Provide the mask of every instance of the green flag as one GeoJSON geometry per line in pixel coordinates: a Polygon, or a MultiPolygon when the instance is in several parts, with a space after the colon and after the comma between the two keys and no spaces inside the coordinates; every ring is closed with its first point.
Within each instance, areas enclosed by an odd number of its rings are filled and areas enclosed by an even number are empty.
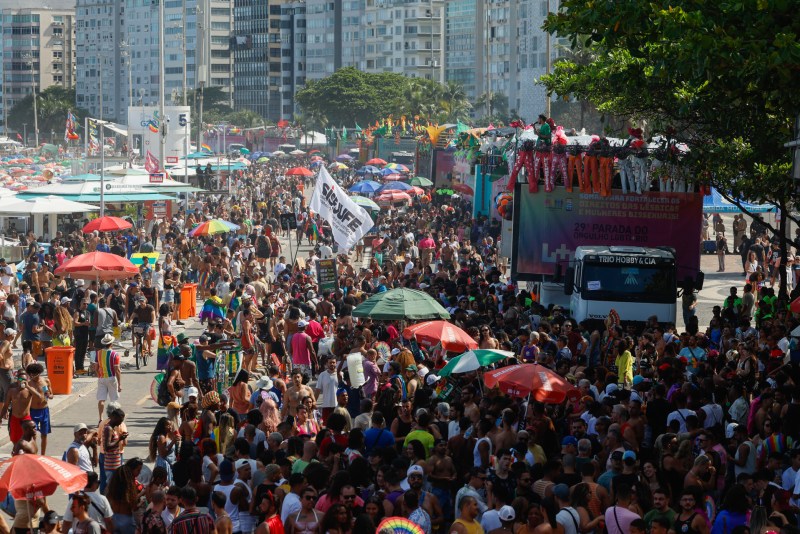
{"type": "Polygon", "coordinates": [[[347,132],[346,127],[343,126],[341,132],[341,138],[343,141],[347,141],[347,132]]]}

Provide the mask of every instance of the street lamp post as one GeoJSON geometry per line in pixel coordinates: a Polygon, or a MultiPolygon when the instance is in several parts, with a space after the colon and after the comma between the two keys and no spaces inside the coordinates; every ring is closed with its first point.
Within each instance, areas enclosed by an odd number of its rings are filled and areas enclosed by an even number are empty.
{"type": "Polygon", "coordinates": [[[36,92],[36,83],[35,64],[33,54],[26,54],[26,63],[30,66],[32,86],[33,105],[34,117],[34,134],[35,146],[39,147],[38,122],[37,97],[36,92]]]}
{"type": "Polygon", "coordinates": [[[27,148],[27,123],[23,123],[23,143],[27,148]]]}

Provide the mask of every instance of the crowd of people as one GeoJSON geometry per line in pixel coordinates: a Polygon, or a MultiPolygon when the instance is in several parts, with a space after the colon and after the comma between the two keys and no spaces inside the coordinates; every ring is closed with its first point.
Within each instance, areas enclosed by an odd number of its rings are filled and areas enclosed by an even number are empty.
{"type": "MultiPolygon", "coordinates": [[[[739,533],[797,532],[800,492],[800,393],[793,331],[800,323],[768,286],[737,283],[701,329],[692,292],[684,295],[684,332],[653,317],[639,330],[610,319],[605,324],[577,323],[559,306],[542,307],[535,291],[512,282],[498,250],[500,223],[490,218],[473,219],[467,199],[433,194],[375,212],[375,229],[351,252],[338,251],[327,224],[305,207],[312,181],[283,175],[291,164],[273,161],[233,176],[233,196],[205,196],[184,205],[174,218],[119,234],[55,235],[47,251],[31,236],[27,264],[18,284],[11,268],[0,258],[4,327],[0,344],[0,384],[15,454],[46,453],[50,423],[46,402],[53,396],[39,356],[48,345],[75,345],[76,374],[91,372],[98,378],[98,426],[77,425],[63,459],[90,473],[86,490],[72,496],[62,519],[39,500],[33,508],[17,501],[14,529],[27,530],[35,512],[44,531],[138,534],[373,533],[386,517],[403,516],[426,532],[540,534],[739,533]],[[548,367],[575,385],[563,404],[544,404],[486,388],[481,371],[442,377],[437,373],[455,353],[402,337],[403,322],[353,318],[353,310],[368,296],[400,287],[419,289],[439,301],[480,349],[508,350],[515,355],[495,365],[530,363],[548,367]],[[165,411],[153,424],[146,458],[126,458],[129,435],[119,394],[123,387],[117,328],[140,324],[164,374],[157,401],[165,411]],[[160,258],[126,281],[85,283],[55,276],[52,271],[66,259],[91,249],[123,254],[160,250],[160,258]],[[198,282],[204,331],[200,336],[173,335],[183,283],[198,282]],[[211,216],[235,222],[241,230],[189,239],[185,232],[211,216]],[[316,262],[337,259],[337,288],[318,290],[316,262]],[[19,364],[11,352],[20,338],[24,356],[19,364]],[[352,378],[363,371],[363,385],[352,378]]],[[[361,179],[351,168],[335,175],[344,188],[361,179]]]]}

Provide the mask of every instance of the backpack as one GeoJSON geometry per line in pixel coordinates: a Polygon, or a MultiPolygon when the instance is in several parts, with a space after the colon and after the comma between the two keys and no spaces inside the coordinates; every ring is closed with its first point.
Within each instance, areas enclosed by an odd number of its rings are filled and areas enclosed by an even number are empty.
{"type": "Polygon", "coordinates": [[[158,386],[157,393],[157,397],[156,401],[159,406],[165,407],[172,401],[172,397],[167,386],[168,378],[165,374],[164,377],[161,381],[158,386]]]}

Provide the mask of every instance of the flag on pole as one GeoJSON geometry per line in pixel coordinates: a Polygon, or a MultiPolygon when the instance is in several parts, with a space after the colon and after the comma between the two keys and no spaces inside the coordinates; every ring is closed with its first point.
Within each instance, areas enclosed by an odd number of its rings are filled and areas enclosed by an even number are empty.
{"type": "Polygon", "coordinates": [[[145,169],[148,173],[156,173],[160,171],[161,165],[160,161],[147,149],[144,165],[145,169]]]}
{"type": "Polygon", "coordinates": [[[317,181],[309,207],[313,212],[329,222],[335,241],[342,249],[347,250],[353,247],[373,226],[373,222],[368,212],[352,200],[347,193],[331,176],[323,165],[317,176],[317,181]]]}
{"type": "Polygon", "coordinates": [[[101,149],[100,144],[98,138],[98,127],[97,123],[95,119],[88,119],[88,126],[89,148],[90,154],[101,149]]]}
{"type": "Polygon", "coordinates": [[[23,139],[21,135],[21,134],[18,133],[16,134],[18,139],[21,141],[23,140],[23,139]]]}

